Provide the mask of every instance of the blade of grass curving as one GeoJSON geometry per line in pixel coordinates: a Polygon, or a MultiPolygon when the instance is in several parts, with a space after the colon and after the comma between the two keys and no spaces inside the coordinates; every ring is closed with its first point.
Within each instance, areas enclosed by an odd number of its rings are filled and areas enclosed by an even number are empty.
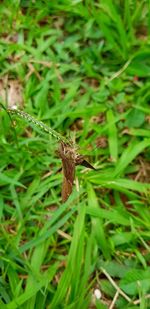
{"type": "Polygon", "coordinates": [[[131,190],[146,194],[150,188],[150,184],[136,181],[130,179],[120,178],[114,179],[113,177],[105,178],[101,177],[98,175],[94,176],[89,176],[88,180],[93,183],[101,186],[102,187],[109,188],[117,190],[121,192],[124,192],[124,190],[131,190]]]}
{"type": "Polygon", "coordinates": [[[129,226],[130,222],[129,218],[125,217],[124,216],[122,213],[115,209],[108,210],[102,209],[93,209],[92,205],[91,207],[86,208],[86,213],[98,219],[106,219],[113,223],[113,224],[117,224],[125,226],[129,226]]]}
{"type": "Polygon", "coordinates": [[[135,159],[137,155],[141,153],[144,149],[150,146],[150,139],[144,139],[143,141],[139,142],[134,142],[136,141],[130,142],[129,146],[125,149],[120,158],[118,161],[118,163],[114,172],[114,177],[118,176],[124,172],[126,167],[135,159]]]}
{"type": "Polygon", "coordinates": [[[138,129],[130,128],[128,133],[129,135],[138,136],[150,138],[150,131],[149,131],[145,129],[138,129]]]}
{"type": "Polygon", "coordinates": [[[9,303],[8,303],[6,308],[8,309],[12,309],[21,308],[21,304],[22,305],[26,302],[32,297],[40,290],[44,287],[48,285],[53,278],[56,272],[58,267],[58,263],[55,263],[54,265],[50,267],[50,269],[41,275],[38,281],[35,280],[35,281],[30,290],[26,291],[25,292],[14,299],[9,303]]]}
{"type": "Polygon", "coordinates": [[[16,180],[11,178],[4,174],[5,173],[0,172],[0,186],[2,184],[3,185],[7,184],[11,185],[9,184],[21,187],[26,188],[25,186],[16,180]]]}
{"type": "Polygon", "coordinates": [[[21,253],[22,253],[27,250],[33,248],[35,246],[37,246],[48,238],[55,233],[58,229],[64,225],[76,210],[75,206],[74,208],[69,211],[68,212],[62,219],[53,226],[47,231],[45,231],[41,236],[41,232],[35,239],[33,239],[25,244],[26,245],[21,246],[19,250],[20,252],[21,253]]]}

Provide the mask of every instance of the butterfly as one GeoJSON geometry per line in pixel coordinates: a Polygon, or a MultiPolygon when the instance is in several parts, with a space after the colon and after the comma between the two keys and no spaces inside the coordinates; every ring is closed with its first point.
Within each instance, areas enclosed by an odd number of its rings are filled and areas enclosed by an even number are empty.
{"type": "Polygon", "coordinates": [[[58,154],[62,162],[63,180],[61,196],[62,196],[62,202],[65,202],[69,197],[72,192],[74,179],[75,177],[75,166],[78,165],[82,165],[88,168],[95,170],[95,169],[90,163],[85,160],[84,156],[81,155],[76,152],[75,148],[69,145],[62,142],[61,142],[58,150],[58,154]]]}

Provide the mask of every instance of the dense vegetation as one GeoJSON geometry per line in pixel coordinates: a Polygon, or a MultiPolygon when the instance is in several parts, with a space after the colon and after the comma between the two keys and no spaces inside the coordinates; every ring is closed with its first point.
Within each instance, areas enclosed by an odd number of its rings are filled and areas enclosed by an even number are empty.
{"type": "Polygon", "coordinates": [[[0,267],[0,308],[15,309],[94,308],[138,308],[142,309],[150,308],[150,222],[149,218],[150,166],[150,110],[149,106],[150,96],[150,2],[145,0],[102,0],[24,1],[5,0],[0,2],[0,55],[1,59],[0,74],[0,102],[11,109],[14,105],[40,120],[59,133],[76,141],[80,153],[85,155],[87,160],[95,167],[96,171],[77,166],[74,190],[65,204],[61,202],[61,188],[62,184],[61,161],[57,154],[58,144],[55,138],[32,127],[22,119],[12,116],[13,125],[5,110],[0,110],[0,267]]]}

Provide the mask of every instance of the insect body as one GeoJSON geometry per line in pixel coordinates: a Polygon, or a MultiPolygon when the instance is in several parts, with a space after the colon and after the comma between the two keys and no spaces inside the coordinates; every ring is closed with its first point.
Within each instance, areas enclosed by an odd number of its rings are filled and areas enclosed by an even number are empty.
{"type": "Polygon", "coordinates": [[[89,163],[85,160],[84,156],[78,154],[73,148],[68,145],[61,142],[58,152],[60,157],[62,161],[63,177],[62,194],[62,201],[65,202],[68,198],[72,192],[73,184],[75,176],[75,166],[78,165],[82,165],[92,169],[94,169],[94,167],[89,163]]]}
{"type": "Polygon", "coordinates": [[[67,144],[61,143],[58,152],[60,157],[62,161],[63,178],[62,193],[62,201],[65,202],[68,198],[70,195],[72,191],[73,183],[75,175],[75,162],[76,158],[74,149],[73,149],[69,146],[67,144]]]}

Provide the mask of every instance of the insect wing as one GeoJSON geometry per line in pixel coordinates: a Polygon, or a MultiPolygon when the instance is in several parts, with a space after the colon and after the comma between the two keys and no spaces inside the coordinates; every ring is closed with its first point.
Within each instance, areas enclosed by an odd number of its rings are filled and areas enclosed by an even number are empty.
{"type": "Polygon", "coordinates": [[[62,191],[61,196],[62,194],[62,201],[65,202],[68,198],[72,192],[74,178],[75,176],[75,164],[73,160],[69,160],[69,159],[64,158],[62,159],[63,171],[63,178],[62,191]]]}

